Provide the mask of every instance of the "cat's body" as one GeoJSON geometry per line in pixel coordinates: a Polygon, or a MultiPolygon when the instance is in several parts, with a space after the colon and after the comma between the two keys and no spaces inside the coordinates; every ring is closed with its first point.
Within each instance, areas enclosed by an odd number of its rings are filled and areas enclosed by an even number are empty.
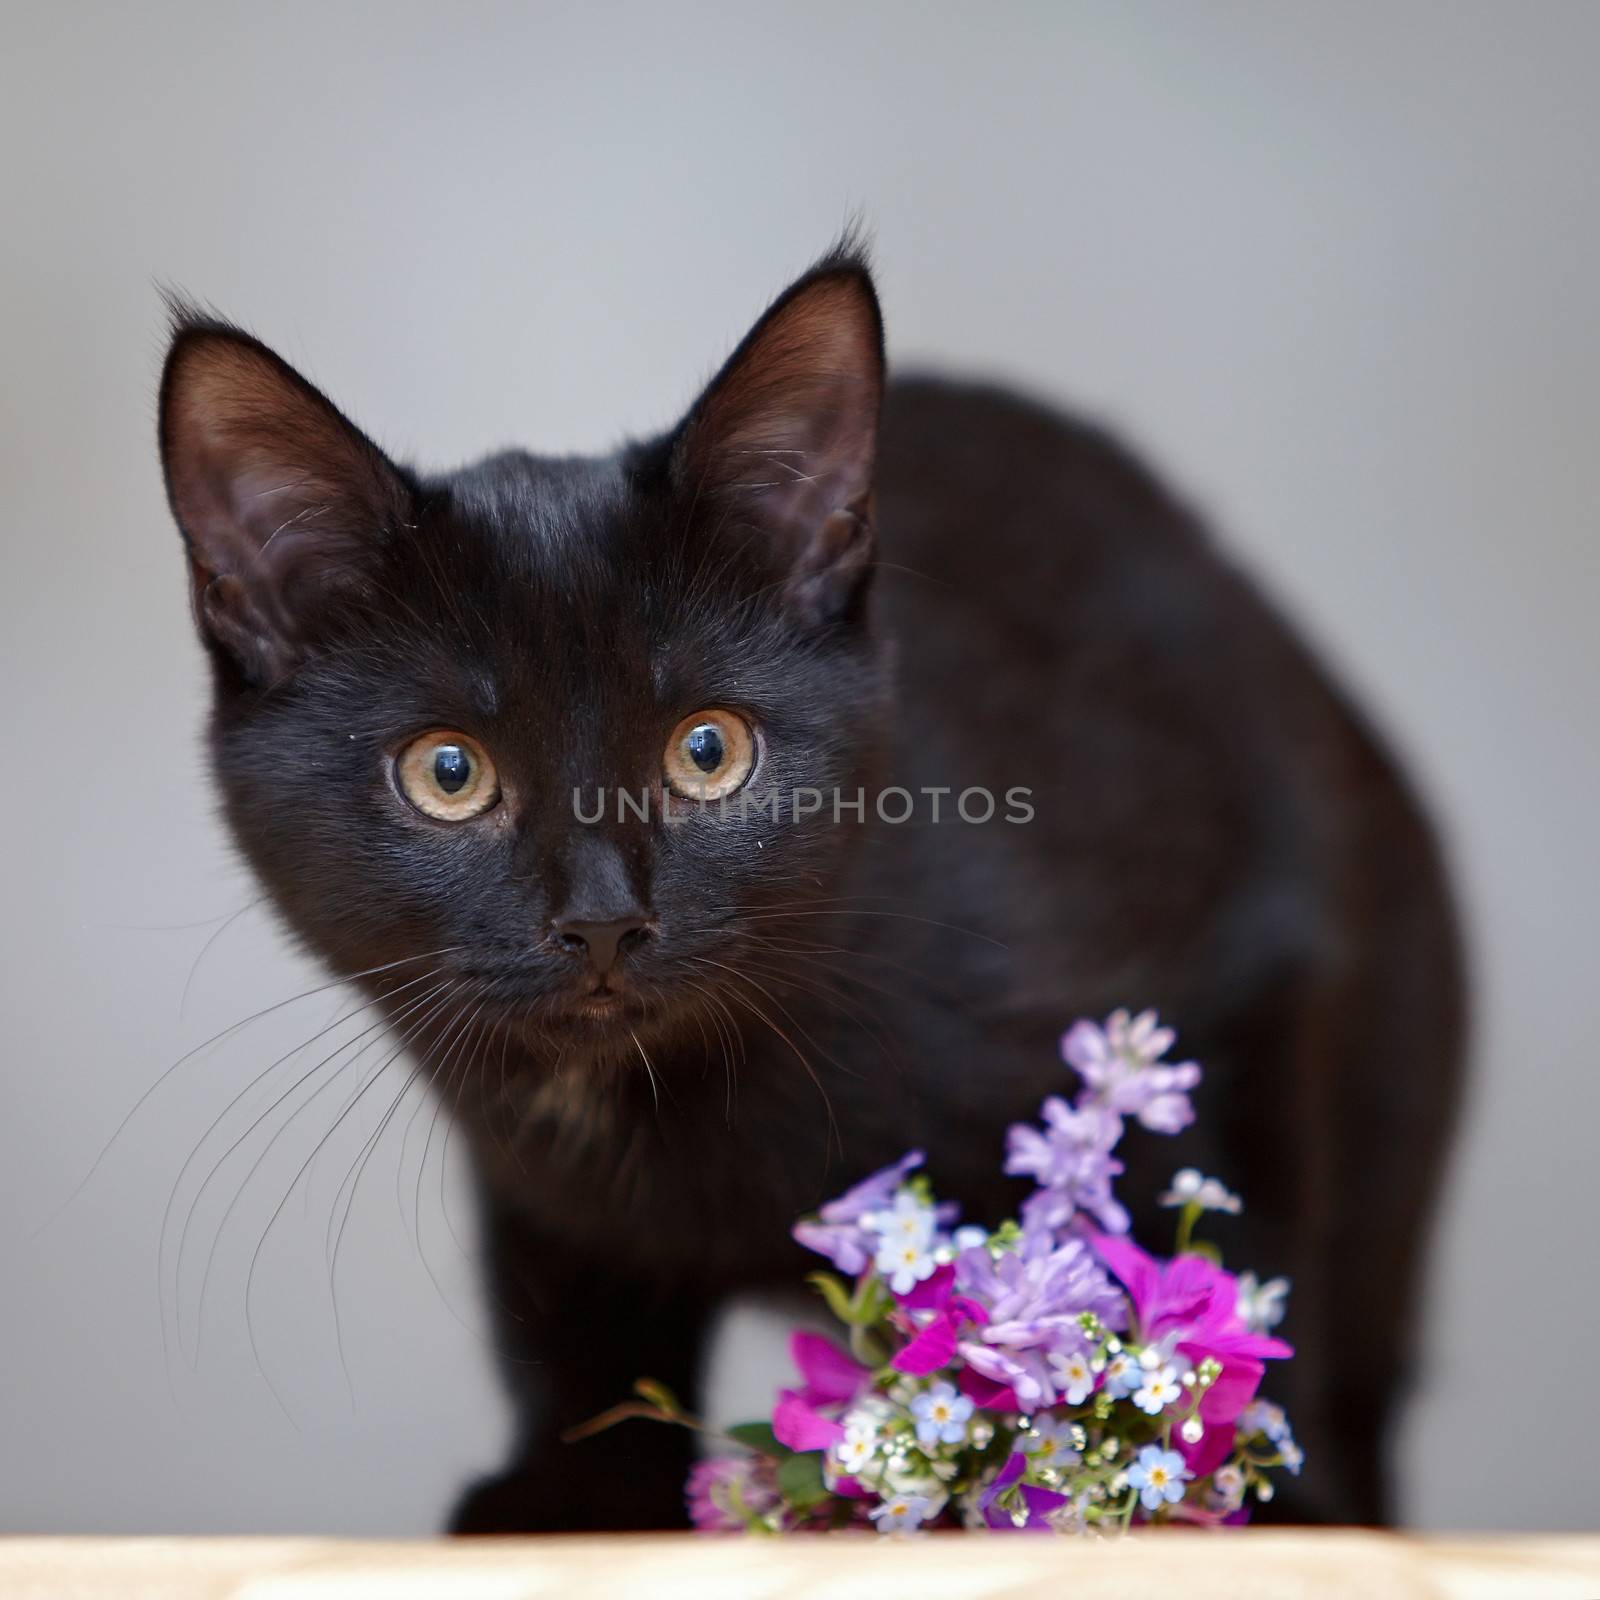
{"type": "Polygon", "coordinates": [[[642,1423],[570,1446],[554,1435],[616,1402],[646,1373],[693,1397],[707,1321],[731,1291],[794,1282],[806,1259],[787,1237],[794,1216],[917,1145],[940,1187],[986,1221],[1015,1211],[1026,1185],[998,1176],[1004,1127],[1066,1084],[1055,1040],[1073,1017],[1155,1005],[1206,1069],[1198,1126],[1174,1140],[1134,1131],[1119,1193],[1148,1202],[1182,1163],[1214,1172],[1247,1197],[1246,1215],[1219,1228],[1225,1249],[1296,1282],[1288,1333],[1301,1352],[1276,1385],[1311,1459],[1291,1510],[1321,1520],[1380,1520],[1387,1511],[1380,1445],[1407,1352],[1420,1240],[1448,1128],[1460,1041],[1457,955],[1448,898],[1428,830],[1389,763],[1285,630],[1146,472],[1099,434],[995,391],[919,381],[889,389],[870,499],[875,376],[859,265],[827,262],[779,303],[676,433],[596,463],[503,456],[448,479],[417,480],[332,434],[310,391],[280,395],[292,425],[249,433],[280,374],[226,329],[194,320],[179,334],[163,406],[168,468],[218,672],[217,764],[235,833],[299,934],[333,965],[382,995],[442,962],[458,990],[404,1017],[418,1059],[472,1138],[482,1177],[506,1374],[523,1429],[511,1469],[470,1492],[457,1517],[464,1529],[652,1525],[679,1520],[685,1440],[642,1423]],[[571,794],[649,785],[661,739],[695,707],[729,705],[760,731],[754,784],[822,793],[821,814],[800,822],[676,815],[577,823],[571,794]],[[376,769],[408,734],[460,727],[494,754],[504,796],[482,817],[420,827],[376,769]],[[621,1000],[584,1013],[559,930],[622,926],[621,1000]],[[291,547],[269,586],[214,533],[218,516],[276,557],[274,529],[333,528],[338,551],[291,547]],[[296,818],[283,766],[301,749],[333,803],[296,818]],[[315,483],[249,533],[254,495],[315,483]],[[874,798],[894,786],[914,799],[907,822],[883,821],[874,798]],[[964,790],[995,796],[987,822],[956,812],[964,790]]]}

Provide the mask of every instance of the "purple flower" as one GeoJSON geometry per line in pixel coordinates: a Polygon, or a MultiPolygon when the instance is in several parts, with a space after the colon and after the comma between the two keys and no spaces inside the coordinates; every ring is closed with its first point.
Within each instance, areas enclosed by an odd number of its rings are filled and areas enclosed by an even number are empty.
{"type": "Polygon", "coordinates": [[[796,1223],[791,1235],[804,1246],[826,1257],[844,1274],[854,1277],[865,1269],[876,1254],[880,1241],[878,1232],[865,1224],[864,1218],[893,1209],[896,1193],[908,1173],[923,1164],[924,1153],[915,1149],[888,1167],[882,1168],[820,1208],[816,1220],[796,1223]]]}
{"type": "Polygon", "coordinates": [[[1112,1181],[1124,1168],[1111,1154],[1121,1136],[1123,1125],[1119,1117],[1095,1105],[1075,1110],[1057,1095],[1044,1100],[1041,1110],[1046,1126],[1043,1130],[1028,1124],[1013,1124],[1007,1133],[1006,1174],[1033,1176],[1041,1189],[1024,1204],[1023,1223],[1047,1230],[1064,1226],[1079,1209],[1090,1212],[1110,1232],[1126,1232],[1129,1216],[1111,1194],[1112,1181]]]}
{"type": "Polygon", "coordinates": [[[1085,1098],[1120,1116],[1135,1116],[1150,1131],[1175,1134],[1195,1119],[1187,1093],[1199,1083],[1201,1069],[1193,1062],[1163,1063],[1161,1059],[1176,1039],[1172,1029],[1160,1026],[1155,1011],[1146,1011],[1132,1018],[1126,1010],[1117,1010],[1101,1026],[1085,1019],[1074,1024],[1061,1039],[1063,1060],[1076,1069],[1089,1092],[1085,1098]]]}
{"type": "Polygon", "coordinates": [[[778,1505],[778,1495],[764,1460],[746,1456],[721,1456],[703,1459],[691,1466],[684,1493],[691,1524],[702,1532],[743,1532],[748,1525],[739,1508],[759,1517],[778,1505]]]}
{"type": "Polygon", "coordinates": [[[1088,1247],[1078,1238],[1058,1242],[1048,1231],[1026,1228],[1017,1247],[992,1258],[987,1248],[963,1252],[956,1262],[958,1287],[986,1309],[989,1320],[973,1337],[958,1344],[958,1351],[970,1367],[993,1382],[1010,1386],[1023,1408],[1054,1404],[1057,1398],[1056,1374],[1049,1357],[1083,1350],[1087,1341],[1077,1318],[1085,1311],[1092,1312],[1111,1328],[1123,1326],[1123,1300],[1088,1247]]]}
{"type": "Polygon", "coordinates": [[[1026,1457],[1020,1452],[1014,1452],[1001,1470],[980,1494],[979,1503],[985,1522],[991,1529],[1011,1531],[1021,1528],[1030,1531],[1048,1531],[1047,1516],[1067,1502],[1065,1494],[1030,1485],[1021,1485],[1009,1498],[1014,1502],[1021,1519],[997,1503],[1022,1478],[1027,1464],[1026,1457]]]}

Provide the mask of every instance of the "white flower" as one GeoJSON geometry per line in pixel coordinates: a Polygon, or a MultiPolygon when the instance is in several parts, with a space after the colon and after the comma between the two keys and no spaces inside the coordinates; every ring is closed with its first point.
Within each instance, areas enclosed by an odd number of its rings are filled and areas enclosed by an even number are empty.
{"type": "Polygon", "coordinates": [[[1242,1501],[1246,1487],[1244,1473],[1240,1467],[1230,1463],[1217,1468],[1212,1477],[1214,1499],[1221,1508],[1235,1509],[1242,1501]]]}
{"type": "Polygon", "coordinates": [[[845,1438],[834,1446],[834,1459],[847,1475],[854,1476],[863,1471],[871,1462],[877,1451],[878,1435],[876,1427],[866,1420],[851,1424],[847,1420],[845,1438]]]}
{"type": "Polygon", "coordinates": [[[1078,1351],[1066,1356],[1053,1352],[1048,1358],[1054,1381],[1067,1404],[1078,1405],[1084,1402],[1093,1390],[1095,1383],[1095,1376],[1086,1353],[1078,1351]]]}
{"type": "Polygon", "coordinates": [[[939,1381],[912,1400],[910,1410],[916,1421],[916,1435],[919,1443],[925,1446],[939,1444],[959,1444],[966,1438],[968,1420],[974,1408],[971,1398],[960,1393],[947,1381],[939,1381]]]}
{"type": "Polygon", "coordinates": [[[868,1513],[880,1533],[906,1532],[914,1530],[933,1513],[933,1503],[928,1497],[914,1494],[906,1494],[888,1497],[868,1513]]]}
{"type": "Polygon", "coordinates": [[[1169,1364],[1144,1371],[1142,1384],[1133,1395],[1134,1404],[1150,1415],[1158,1414],[1164,1407],[1179,1397],[1182,1391],[1178,1382],[1176,1369],[1169,1364]]]}
{"type": "Polygon", "coordinates": [[[897,1192],[891,1209],[868,1213],[861,1218],[862,1226],[877,1234],[884,1243],[916,1244],[922,1247],[931,1246],[936,1228],[936,1219],[933,1207],[922,1202],[909,1188],[897,1192]]]}
{"type": "Polygon", "coordinates": [[[1253,1272],[1248,1271],[1239,1275],[1237,1282],[1237,1316],[1252,1332],[1265,1332],[1281,1323],[1286,1310],[1285,1301],[1290,1288],[1289,1280],[1279,1276],[1261,1284],[1253,1272]]]}
{"type": "Polygon", "coordinates": [[[1048,1415],[1040,1415],[1033,1419],[1031,1432],[1021,1436],[1019,1442],[1022,1449],[1031,1459],[1035,1468],[1063,1468],[1077,1465],[1081,1458],[1074,1446],[1075,1439],[1073,1426],[1069,1423],[1048,1415]]]}
{"type": "Polygon", "coordinates": [[[1158,1198],[1163,1207],[1180,1207],[1195,1204],[1203,1211],[1216,1211],[1238,1214],[1242,1211],[1242,1201],[1217,1179],[1206,1177],[1195,1168],[1184,1168],[1175,1174],[1167,1191],[1158,1198]]]}
{"type": "Polygon", "coordinates": [[[876,1269],[887,1280],[892,1291],[897,1294],[908,1294],[917,1283],[927,1279],[936,1269],[937,1263],[928,1242],[914,1239],[885,1238],[879,1247],[874,1262],[876,1269]]]}
{"type": "Polygon", "coordinates": [[[990,1236],[986,1229],[973,1225],[965,1225],[956,1229],[952,1236],[952,1244],[958,1252],[973,1248],[981,1248],[987,1246],[990,1236]]]}

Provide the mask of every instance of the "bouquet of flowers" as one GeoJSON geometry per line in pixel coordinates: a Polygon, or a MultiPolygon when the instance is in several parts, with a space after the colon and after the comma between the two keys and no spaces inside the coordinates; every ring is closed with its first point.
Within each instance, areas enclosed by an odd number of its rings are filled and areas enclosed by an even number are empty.
{"type": "MultiPolygon", "coordinates": [[[[1183,1169],[1160,1200],[1177,1211],[1175,1252],[1162,1261],[1127,1238],[1129,1216],[1112,1192],[1122,1166],[1114,1154],[1130,1117],[1155,1134],[1174,1134],[1194,1120],[1189,1094],[1201,1077],[1197,1064],[1164,1060],[1176,1037],[1151,1014],[1115,1013],[1102,1024],[1080,1020],[1062,1037],[1062,1056],[1082,1082],[1074,1101],[1051,1095],[1041,1106],[1042,1124],[1010,1127],[1004,1171],[1036,1181],[1018,1219],[992,1229],[958,1225],[956,1206],[935,1196],[916,1151],[869,1177],[794,1227],[795,1239],[833,1264],[811,1279],[847,1333],[843,1345],[804,1331],[790,1341],[799,1384],[781,1391],[769,1421],[734,1427],[719,1437],[738,1448],[699,1460],[687,1484],[690,1517],[701,1530],[771,1532],[868,1526],[884,1533],[939,1527],[1108,1532],[1146,1523],[1224,1524],[1245,1521],[1247,1496],[1269,1500],[1274,1468],[1298,1473],[1302,1459],[1282,1410],[1257,1396],[1267,1361],[1293,1354],[1270,1330],[1282,1319],[1288,1283],[1224,1272],[1217,1250],[1194,1235],[1205,1212],[1239,1212],[1242,1202],[1214,1179],[1183,1169]]],[[[698,1427],[665,1389],[642,1380],[638,1401],[603,1420],[638,1414],[698,1427]]]]}

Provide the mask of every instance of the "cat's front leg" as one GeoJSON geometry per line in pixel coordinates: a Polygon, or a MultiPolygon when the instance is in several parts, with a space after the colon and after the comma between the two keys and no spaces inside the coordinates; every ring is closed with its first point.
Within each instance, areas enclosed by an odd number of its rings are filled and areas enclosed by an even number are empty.
{"type": "Polygon", "coordinates": [[[592,1262],[580,1264],[515,1219],[490,1209],[491,1275],[501,1368],[517,1412],[517,1444],[505,1469],[470,1486],[455,1509],[450,1526],[457,1533],[503,1533],[684,1527],[686,1520],[684,1482],[693,1458],[693,1436],[687,1429],[633,1419],[582,1440],[567,1443],[562,1434],[631,1397],[634,1380],[645,1375],[666,1384],[692,1411],[697,1405],[702,1346],[712,1308],[705,1293],[668,1284],[632,1282],[592,1262]]]}

